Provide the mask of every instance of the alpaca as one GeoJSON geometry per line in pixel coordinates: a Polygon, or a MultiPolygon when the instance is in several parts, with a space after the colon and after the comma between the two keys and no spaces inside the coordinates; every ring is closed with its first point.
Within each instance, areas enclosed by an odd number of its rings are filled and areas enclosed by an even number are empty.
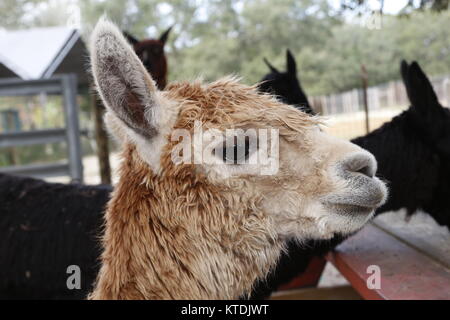
{"type": "Polygon", "coordinates": [[[122,145],[122,161],[119,181],[107,206],[100,271],[90,299],[232,299],[249,293],[256,279],[264,278],[277,261],[287,239],[330,239],[337,233],[351,233],[361,228],[371,217],[375,209],[386,201],[387,187],[375,176],[376,162],[373,156],[350,142],[333,138],[320,131],[318,120],[267,95],[259,94],[255,88],[242,85],[232,78],[225,78],[209,84],[195,83],[173,83],[160,92],[137,56],[116,27],[105,19],[97,23],[90,44],[92,70],[97,89],[107,109],[106,125],[122,145]],[[184,148],[181,163],[173,160],[180,152],[178,140],[173,137],[181,131],[194,134],[193,149],[203,155],[202,161],[189,162],[184,148]],[[244,130],[269,128],[280,136],[256,136],[257,143],[239,144],[234,138],[229,141],[223,133],[227,129],[236,129],[237,141],[245,140],[244,130]],[[278,147],[277,170],[265,174],[267,163],[249,160],[261,159],[268,145],[278,147]],[[199,121],[202,128],[212,129],[199,138],[195,135],[199,121]],[[238,162],[239,148],[244,148],[246,163],[238,162]]]}
{"type": "MultiPolygon", "coordinates": [[[[0,174],[0,202],[2,206],[0,213],[0,280],[0,298],[35,299],[79,299],[86,296],[98,271],[99,249],[92,252],[91,248],[97,249],[98,244],[94,235],[102,221],[103,209],[106,205],[111,189],[103,186],[60,185],[29,178],[16,177],[0,174]],[[79,265],[82,271],[82,285],[80,290],[68,290],[65,284],[66,267],[71,264],[79,265]],[[79,228],[61,229],[58,225],[67,226],[67,220],[85,227],[79,228]],[[28,232],[19,226],[31,225],[33,232],[28,232]],[[19,245],[27,250],[12,250],[19,245]],[[52,221],[55,227],[49,226],[47,221],[52,221]],[[50,193],[53,200],[47,200],[50,193]],[[32,275],[27,278],[27,270],[32,275]],[[45,230],[45,236],[41,233],[45,230]]],[[[439,148],[432,143],[426,143],[420,138],[426,134],[412,134],[410,121],[427,130],[436,130],[435,134],[450,127],[450,121],[443,110],[436,106],[429,110],[416,101],[406,114],[395,118],[378,130],[353,141],[371,151],[378,159],[379,168],[378,175],[386,178],[390,185],[390,197],[384,206],[377,212],[381,212],[407,207],[411,213],[417,208],[425,208],[429,212],[433,211],[448,218],[450,206],[445,195],[449,193],[449,178],[448,158],[433,156],[434,150],[439,148]]],[[[325,253],[342,241],[338,236],[328,241],[307,241],[300,247],[294,242],[289,242],[286,250],[290,256],[283,255],[274,271],[270,273],[266,281],[259,282],[252,294],[252,298],[264,298],[277,288],[305,270],[312,257],[325,253]]],[[[424,92],[422,88],[410,88],[419,92],[424,92]]],[[[442,134],[442,141],[450,139],[442,134]]],[[[442,147],[450,144],[441,142],[442,147]]]]}
{"type": "MultiPolygon", "coordinates": [[[[401,75],[411,103],[411,107],[378,129],[365,136],[353,139],[352,142],[371,152],[376,158],[378,162],[378,175],[388,181],[390,192],[389,198],[386,203],[377,210],[376,214],[405,208],[410,216],[420,209],[428,213],[440,224],[450,228],[450,200],[448,196],[450,192],[450,110],[440,105],[430,82],[418,64],[414,62],[409,65],[403,60],[401,66],[401,75]]],[[[258,282],[251,298],[258,299],[267,297],[280,286],[305,271],[312,258],[326,253],[343,241],[347,236],[338,235],[331,240],[325,241],[318,241],[312,240],[301,246],[294,242],[289,243],[286,253],[282,255],[276,268],[264,282],[258,282]]],[[[282,94],[275,89],[283,84],[283,79],[277,78],[278,85],[273,88],[274,94],[282,94]]],[[[306,100],[299,99],[293,103],[304,104],[306,100]]]]}
{"type": "Polygon", "coordinates": [[[284,103],[296,106],[296,107],[309,114],[313,115],[315,114],[300,84],[300,82],[297,76],[297,68],[295,59],[289,49],[286,50],[286,72],[280,72],[273,66],[272,66],[268,60],[264,58],[264,61],[269,68],[271,72],[265,75],[261,80],[258,86],[261,91],[273,94],[284,103]]]}
{"type": "Polygon", "coordinates": [[[102,215],[112,189],[109,185],[87,186],[76,184],[49,183],[37,179],[0,174],[0,299],[83,299],[91,289],[99,269],[98,260],[101,252],[97,234],[101,231],[102,215]],[[66,283],[68,277],[67,268],[71,265],[78,265],[81,271],[80,289],[69,290],[66,283]]]}
{"type": "Polygon", "coordinates": [[[167,83],[167,69],[168,69],[166,57],[164,53],[164,48],[169,36],[172,27],[169,27],[166,31],[162,33],[159,39],[147,39],[139,41],[139,40],[127,32],[123,32],[124,35],[129,42],[133,47],[137,55],[141,60],[143,64],[156,83],[158,89],[163,90],[167,83]]]}
{"type": "Polygon", "coordinates": [[[450,169],[450,110],[440,104],[430,81],[417,62],[408,63],[402,60],[401,67],[402,77],[411,106],[408,110],[397,116],[390,122],[369,134],[352,140],[356,144],[374,154],[379,161],[380,169],[379,174],[387,180],[392,188],[391,199],[376,211],[379,213],[406,208],[408,214],[412,215],[420,208],[429,214],[437,223],[450,229],[450,169]],[[417,159],[412,166],[399,165],[410,158],[417,159]],[[374,136],[383,137],[384,144],[373,144],[374,136]],[[394,165],[389,164],[393,156],[403,160],[394,165]],[[420,189],[413,185],[418,183],[422,184],[420,189]],[[399,149],[399,145],[408,147],[399,149]],[[398,134],[399,130],[403,134],[398,134]]]}

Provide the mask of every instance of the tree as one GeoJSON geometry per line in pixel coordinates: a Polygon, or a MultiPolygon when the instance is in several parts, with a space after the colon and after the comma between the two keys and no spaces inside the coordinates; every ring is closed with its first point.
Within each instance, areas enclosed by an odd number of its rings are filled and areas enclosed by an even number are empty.
{"type": "Polygon", "coordinates": [[[407,18],[401,18],[384,14],[381,29],[370,29],[359,23],[349,22],[334,26],[332,30],[332,35],[321,50],[303,49],[298,56],[298,60],[302,63],[301,78],[307,91],[312,95],[338,92],[352,89],[360,86],[359,70],[361,64],[365,64],[367,68],[369,77],[369,85],[374,85],[390,81],[399,78],[399,63],[401,59],[418,60],[428,73],[434,75],[450,73],[450,45],[447,41],[450,37],[450,12],[446,11],[439,14],[434,12],[414,12],[407,18]]]}
{"type": "Polygon", "coordinates": [[[71,13],[68,4],[75,1],[67,0],[54,1],[42,0],[2,0],[0,3],[0,27],[8,29],[13,29],[26,28],[38,26],[52,26],[61,25],[66,23],[71,13]]]}
{"type": "MultiPolygon", "coordinates": [[[[417,10],[429,10],[438,12],[448,10],[450,6],[450,0],[409,0],[405,6],[401,11],[403,14],[407,14],[417,10]]],[[[340,6],[342,11],[350,11],[357,12],[361,14],[369,12],[374,10],[370,4],[371,0],[341,0],[340,6]]],[[[385,0],[378,0],[379,12],[383,13],[384,6],[385,0]]]]}
{"type": "MultiPolygon", "coordinates": [[[[141,0],[106,1],[102,0],[64,0],[68,2],[78,2],[81,12],[83,33],[87,37],[99,17],[105,13],[122,28],[140,37],[156,37],[169,26],[174,25],[167,47],[169,59],[169,81],[191,79],[201,76],[209,81],[230,74],[240,75],[247,84],[254,84],[268,71],[262,60],[264,56],[281,69],[285,63],[285,49],[290,48],[297,58],[301,80],[309,94],[323,94],[347,90],[360,86],[360,65],[365,64],[368,70],[369,86],[399,78],[398,63],[402,58],[419,60],[430,74],[450,72],[450,49],[448,42],[450,26],[449,11],[434,12],[437,1],[410,1],[409,5],[423,10],[413,11],[403,18],[386,14],[381,16],[379,28],[370,28],[365,22],[366,16],[351,15],[338,11],[325,0],[250,0],[244,1],[222,0],[175,0],[169,1],[141,0]]],[[[45,12],[51,12],[48,5],[46,10],[40,9],[34,14],[33,23],[41,25],[53,20],[45,18],[45,12]]],[[[34,9],[39,0],[5,0],[0,4],[5,7],[14,3],[13,9],[31,2],[34,9]]],[[[347,7],[358,5],[367,6],[368,0],[343,0],[347,7]]],[[[30,15],[23,8],[17,12],[16,21],[25,21],[21,14],[30,15]]],[[[446,3],[440,1],[442,9],[446,3]]]]}

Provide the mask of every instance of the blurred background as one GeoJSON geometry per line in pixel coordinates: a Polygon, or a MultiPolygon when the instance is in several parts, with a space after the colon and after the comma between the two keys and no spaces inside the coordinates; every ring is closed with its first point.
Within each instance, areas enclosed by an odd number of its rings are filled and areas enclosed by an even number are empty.
{"type": "MultiPolygon", "coordinates": [[[[254,84],[270,71],[263,61],[264,56],[279,70],[286,70],[286,49],[290,49],[296,59],[298,75],[302,86],[316,111],[327,118],[327,130],[342,138],[352,138],[373,130],[409,106],[400,78],[399,65],[400,59],[417,60],[430,76],[443,105],[450,105],[450,22],[449,1],[429,0],[366,1],[362,0],[175,0],[171,1],[139,0],[107,1],[99,0],[1,0],[0,5],[0,78],[18,77],[23,80],[46,79],[58,74],[68,72],[77,74],[75,94],[78,111],[78,133],[85,183],[100,183],[99,167],[96,155],[95,118],[87,70],[89,63],[86,50],[90,33],[98,18],[105,14],[123,29],[139,39],[158,38],[163,31],[172,26],[172,30],[165,48],[168,62],[168,81],[196,79],[200,77],[206,80],[213,80],[229,74],[238,75],[246,84],[254,84]]],[[[8,94],[0,84],[0,136],[0,169],[21,166],[41,166],[35,175],[58,181],[70,181],[70,176],[46,175],[45,163],[63,163],[72,145],[54,137],[57,129],[68,125],[63,106],[67,97],[48,90],[33,90],[25,94],[8,94]],[[10,143],[15,136],[6,134],[38,131],[47,138],[39,140],[35,134],[32,143],[10,143]]],[[[117,161],[112,145],[111,166],[115,168],[117,161]]]]}

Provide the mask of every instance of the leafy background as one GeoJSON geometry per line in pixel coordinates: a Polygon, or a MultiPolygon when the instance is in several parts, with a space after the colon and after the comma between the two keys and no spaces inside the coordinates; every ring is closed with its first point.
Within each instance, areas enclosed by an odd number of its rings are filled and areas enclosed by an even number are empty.
{"type": "Polygon", "coordinates": [[[337,1],[315,0],[175,0],[171,1],[137,0],[110,1],[98,0],[1,0],[0,5],[0,28],[13,29],[67,24],[75,15],[84,37],[88,37],[96,21],[104,13],[123,28],[140,37],[156,37],[169,26],[174,25],[168,46],[170,80],[191,79],[201,76],[209,81],[228,74],[237,74],[248,84],[257,82],[268,71],[262,60],[264,56],[281,69],[285,67],[285,49],[290,48],[297,58],[301,80],[309,95],[316,95],[340,92],[360,86],[360,65],[365,63],[369,76],[369,86],[399,78],[398,66],[401,59],[418,60],[430,75],[450,74],[450,14],[447,9],[450,1],[406,1],[404,9],[395,15],[385,12],[381,17],[379,28],[369,28],[372,9],[379,10],[386,1],[373,1],[349,0],[337,1]]]}

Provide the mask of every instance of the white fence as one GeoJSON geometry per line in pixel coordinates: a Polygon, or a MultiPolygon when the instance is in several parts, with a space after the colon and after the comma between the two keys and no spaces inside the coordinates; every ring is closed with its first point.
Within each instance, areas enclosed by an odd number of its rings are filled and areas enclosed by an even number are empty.
{"type": "MultiPolygon", "coordinates": [[[[347,113],[351,113],[360,111],[364,111],[363,97],[363,93],[362,89],[353,89],[353,90],[341,93],[322,96],[318,96],[312,97],[311,102],[314,109],[320,114],[325,115],[347,113]]],[[[388,83],[368,88],[368,104],[369,110],[377,110],[385,108],[407,108],[409,103],[404,86],[402,81],[393,81],[388,83]]],[[[434,88],[442,104],[448,107],[450,106],[450,75],[438,77],[431,79],[434,88]]]]}

